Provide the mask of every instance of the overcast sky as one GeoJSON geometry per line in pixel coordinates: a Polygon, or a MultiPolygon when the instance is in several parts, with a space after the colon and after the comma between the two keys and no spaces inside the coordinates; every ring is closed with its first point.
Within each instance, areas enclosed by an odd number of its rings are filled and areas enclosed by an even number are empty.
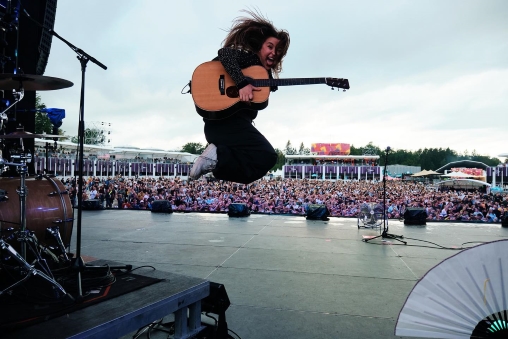
{"type": "MultiPolygon", "coordinates": [[[[461,153],[467,151],[492,156],[508,152],[506,137],[508,129],[508,0],[349,1],[257,0],[253,2],[197,0],[176,1],[158,0],[93,0],[81,1],[59,0],[54,31],[107,66],[105,71],[89,61],[86,74],[85,121],[89,127],[98,122],[111,123],[111,145],[178,150],[187,142],[205,142],[202,119],[196,114],[191,96],[180,93],[199,64],[214,58],[233,19],[242,15],[240,9],[257,8],[278,27],[290,31],[291,43],[280,78],[315,77],[349,78],[351,89],[346,92],[331,91],[327,85],[281,87],[270,96],[270,105],[255,120],[256,127],[278,148],[284,148],[289,139],[296,148],[303,142],[307,148],[313,142],[348,143],[359,147],[371,142],[382,148],[416,150],[421,148],[448,147],[461,153]]],[[[45,75],[71,80],[75,86],[63,90],[39,92],[46,107],[63,108],[67,111],[62,128],[69,135],[77,135],[80,85],[80,64],[74,52],[58,39],[54,38],[45,75]]]]}

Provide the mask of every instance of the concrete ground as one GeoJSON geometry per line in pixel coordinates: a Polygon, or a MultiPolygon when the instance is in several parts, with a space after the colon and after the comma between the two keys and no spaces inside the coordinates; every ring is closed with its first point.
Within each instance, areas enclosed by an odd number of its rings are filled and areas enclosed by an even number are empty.
{"type": "MultiPolygon", "coordinates": [[[[378,230],[357,228],[357,219],[331,217],[329,221],[310,221],[303,217],[287,216],[252,215],[245,218],[230,218],[225,214],[178,213],[166,214],[127,210],[102,210],[98,211],[83,211],[81,256],[111,260],[135,266],[151,265],[160,270],[197,277],[224,284],[232,304],[226,312],[228,327],[243,339],[260,338],[395,338],[394,331],[398,314],[415,283],[430,269],[446,258],[457,253],[457,248],[508,238],[508,229],[498,224],[429,223],[425,226],[405,226],[402,222],[389,220],[390,233],[404,236],[408,244],[378,240],[368,243],[362,241],[364,236],[380,234],[378,230]]],[[[167,334],[154,332],[151,338],[165,338],[167,334]]],[[[75,251],[76,225],[73,231],[72,251],[75,251]]]]}

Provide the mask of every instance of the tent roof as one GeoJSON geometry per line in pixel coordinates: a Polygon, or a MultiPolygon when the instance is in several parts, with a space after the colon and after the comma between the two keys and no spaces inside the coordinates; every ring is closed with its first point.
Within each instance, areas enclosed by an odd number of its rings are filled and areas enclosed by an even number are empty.
{"type": "Polygon", "coordinates": [[[453,168],[461,167],[472,168],[480,168],[486,170],[489,166],[481,162],[469,160],[461,160],[463,161],[459,161],[451,162],[444,166],[438,169],[435,170],[438,172],[443,172],[446,170],[450,170],[453,168]]]}
{"type": "Polygon", "coordinates": [[[418,177],[430,175],[438,175],[442,174],[437,172],[430,170],[432,171],[426,170],[422,170],[422,171],[415,173],[412,175],[410,176],[414,177],[418,177]]]}

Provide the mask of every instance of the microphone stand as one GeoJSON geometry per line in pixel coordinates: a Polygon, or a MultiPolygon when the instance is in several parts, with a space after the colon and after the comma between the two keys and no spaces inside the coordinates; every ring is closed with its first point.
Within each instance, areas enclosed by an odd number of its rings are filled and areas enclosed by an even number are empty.
{"type": "Polygon", "coordinates": [[[85,52],[64,39],[53,30],[49,28],[49,32],[67,45],[77,54],[77,58],[80,62],[81,68],[81,84],[80,99],[79,114],[78,137],[78,161],[79,171],[77,183],[78,183],[77,199],[78,203],[77,212],[77,220],[76,225],[77,229],[76,252],[75,260],[72,266],[77,272],[78,276],[77,283],[78,297],[82,297],[82,291],[81,276],[82,272],[85,267],[84,261],[81,257],[81,240],[82,218],[82,198],[83,190],[84,140],[84,108],[85,86],[85,74],[88,61],[91,61],[106,71],[107,67],[85,52]]]}
{"type": "Polygon", "coordinates": [[[386,205],[386,185],[387,177],[386,173],[387,169],[387,163],[388,155],[391,149],[388,145],[385,151],[385,158],[383,174],[383,228],[382,233],[378,236],[371,238],[363,239],[364,242],[368,242],[371,240],[379,238],[385,239],[386,238],[396,240],[403,243],[407,245],[406,241],[400,239],[405,238],[401,235],[396,235],[388,233],[387,215],[386,214],[387,210],[386,205]]]}
{"type": "MultiPolygon", "coordinates": [[[[77,219],[76,223],[77,231],[76,254],[71,269],[77,272],[77,285],[78,296],[77,300],[81,301],[83,296],[82,287],[82,274],[85,269],[97,269],[104,270],[106,267],[96,266],[86,266],[81,256],[81,240],[82,218],[82,196],[83,192],[84,140],[85,133],[84,122],[84,108],[85,86],[85,74],[88,61],[91,61],[103,69],[107,70],[106,66],[82,50],[78,48],[60,36],[52,29],[48,29],[30,17],[28,13],[24,11],[27,16],[38,25],[66,44],[77,54],[77,58],[80,62],[81,68],[81,85],[80,100],[79,115],[78,138],[78,166],[80,167],[77,181],[78,185],[77,198],[78,203],[77,212],[77,219]]],[[[131,270],[133,265],[126,265],[124,266],[115,266],[115,269],[122,269],[131,270]]]]}

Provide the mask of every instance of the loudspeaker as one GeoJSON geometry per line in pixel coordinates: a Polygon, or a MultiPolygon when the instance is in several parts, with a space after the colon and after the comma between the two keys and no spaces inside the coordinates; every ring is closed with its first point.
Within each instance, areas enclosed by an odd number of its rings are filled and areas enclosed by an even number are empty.
{"type": "Polygon", "coordinates": [[[202,311],[217,314],[219,314],[226,311],[230,305],[230,301],[227,293],[223,284],[216,283],[210,281],[210,295],[203,299],[201,303],[202,311]]]}
{"type": "Polygon", "coordinates": [[[508,227],[508,211],[506,211],[502,217],[501,215],[501,223],[502,227],[508,227]]]}
{"type": "Polygon", "coordinates": [[[103,207],[98,199],[90,199],[88,200],[82,201],[82,210],[102,210],[103,208],[103,207]]]}
{"type": "Polygon", "coordinates": [[[250,215],[250,212],[247,205],[243,203],[233,203],[229,205],[228,210],[228,216],[231,217],[246,217],[250,215]]]}
{"type": "Polygon", "coordinates": [[[404,224],[407,225],[426,225],[427,211],[423,208],[407,208],[404,214],[404,224]]]}
{"type": "Polygon", "coordinates": [[[328,208],[324,205],[320,204],[308,204],[306,208],[306,215],[307,215],[306,219],[309,220],[321,220],[325,221],[329,220],[328,216],[330,215],[328,208]]]}
{"type": "Polygon", "coordinates": [[[156,213],[173,213],[172,207],[170,202],[167,200],[154,200],[151,205],[152,205],[151,212],[156,213]]]}
{"type": "Polygon", "coordinates": [[[213,313],[218,315],[218,320],[215,328],[210,330],[206,336],[208,338],[229,338],[226,317],[225,313],[230,305],[230,301],[226,291],[224,285],[214,282],[210,282],[210,293],[207,297],[202,300],[201,304],[201,308],[202,312],[209,313],[213,313]]]}

